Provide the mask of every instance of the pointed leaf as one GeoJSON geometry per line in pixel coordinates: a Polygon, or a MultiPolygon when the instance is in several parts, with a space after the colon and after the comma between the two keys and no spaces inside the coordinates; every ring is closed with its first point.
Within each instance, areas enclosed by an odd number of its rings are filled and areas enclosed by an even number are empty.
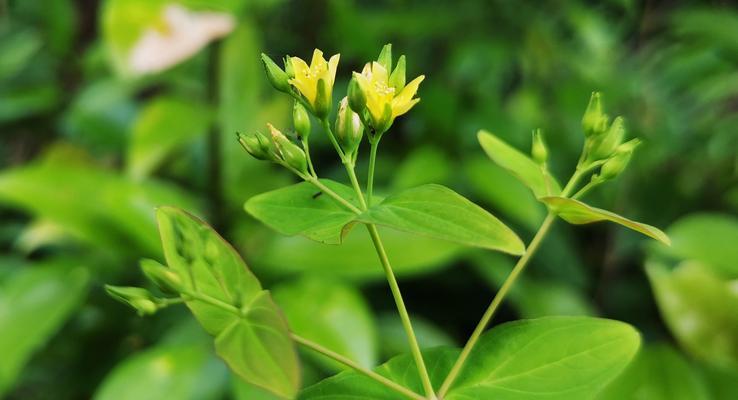
{"type": "Polygon", "coordinates": [[[471,246],[497,250],[512,254],[522,254],[525,248],[523,243],[513,231],[488,212],[452,190],[441,185],[429,184],[403,191],[389,197],[360,216],[359,221],[387,226],[396,229],[471,246]]]}
{"type": "Polygon", "coordinates": [[[545,174],[542,168],[535,162],[526,155],[516,149],[489,132],[481,129],[478,133],[478,139],[482,147],[489,157],[496,163],[514,175],[523,183],[532,190],[536,197],[550,196],[560,194],[561,188],[554,178],[549,174],[545,174]]]}
{"type": "Polygon", "coordinates": [[[561,197],[544,197],[539,200],[544,203],[554,212],[567,222],[578,225],[604,221],[611,221],[629,228],[659,241],[669,246],[671,242],[668,236],[658,228],[631,220],[609,211],[602,209],[592,207],[580,201],[573,199],[561,197]]]}
{"type": "MultiPolygon", "coordinates": [[[[354,220],[357,215],[323,193],[310,183],[304,182],[297,184],[255,196],[249,199],[244,206],[247,212],[271,228],[285,235],[302,235],[316,241],[328,244],[340,244],[344,236],[343,227],[354,220]]],[[[358,206],[353,190],[345,185],[329,180],[320,180],[329,188],[358,206]]]]}

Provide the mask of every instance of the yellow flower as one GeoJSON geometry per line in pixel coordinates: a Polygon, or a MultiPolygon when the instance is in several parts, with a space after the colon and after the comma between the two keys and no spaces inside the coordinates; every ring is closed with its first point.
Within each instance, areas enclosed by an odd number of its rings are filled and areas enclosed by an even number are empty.
{"type": "Polygon", "coordinates": [[[322,50],[315,49],[312,58],[310,66],[304,61],[297,57],[290,57],[290,61],[294,72],[294,77],[289,81],[305,98],[315,111],[318,94],[318,84],[319,80],[323,79],[325,83],[326,96],[330,96],[333,86],[340,55],[337,54],[331,57],[329,61],[325,61],[322,50]]]}
{"type": "Polygon", "coordinates": [[[366,107],[368,110],[375,128],[378,128],[394,120],[395,117],[402,115],[409,111],[412,107],[421,100],[418,98],[413,98],[417,92],[419,85],[424,79],[424,75],[419,76],[399,90],[390,82],[390,75],[386,68],[381,64],[377,62],[372,62],[365,65],[361,74],[354,72],[354,76],[366,98],[366,107]],[[384,112],[387,107],[389,112],[384,112]]]}

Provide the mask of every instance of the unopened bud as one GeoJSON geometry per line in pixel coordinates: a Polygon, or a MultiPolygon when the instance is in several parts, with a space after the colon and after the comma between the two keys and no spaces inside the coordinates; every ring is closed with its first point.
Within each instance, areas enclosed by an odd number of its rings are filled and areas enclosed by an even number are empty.
{"type": "Polygon", "coordinates": [[[139,315],[150,315],[155,313],[158,309],[157,300],[150,292],[145,289],[136,287],[125,287],[106,285],[105,288],[109,295],[118,300],[136,309],[139,315]]]}
{"type": "Polygon", "coordinates": [[[289,92],[290,85],[288,81],[289,79],[288,74],[277,65],[270,57],[263,53],[262,52],[261,58],[270,82],[277,90],[284,92],[289,92]]]}
{"type": "Polygon", "coordinates": [[[363,135],[364,127],[358,114],[353,111],[348,105],[348,100],[345,96],[340,103],[335,125],[336,132],[339,140],[345,152],[350,153],[354,151],[359,145],[363,135]]]}
{"type": "Polygon", "coordinates": [[[317,87],[317,93],[315,101],[313,106],[315,115],[321,119],[326,118],[330,114],[332,105],[332,94],[329,92],[327,82],[322,78],[318,80],[317,87]]]}
{"type": "Polygon", "coordinates": [[[237,133],[239,142],[244,149],[252,156],[257,159],[265,160],[270,158],[268,153],[264,151],[259,140],[256,135],[248,135],[240,133],[237,133]]]}
{"type": "Polygon", "coordinates": [[[270,124],[268,124],[271,133],[272,141],[280,158],[289,166],[302,173],[307,173],[307,163],[306,156],[302,148],[301,148],[292,142],[280,131],[270,124]]]}
{"type": "Polygon", "coordinates": [[[164,292],[171,293],[179,293],[182,288],[182,281],[178,273],[172,269],[160,264],[154,260],[144,259],[140,261],[140,266],[145,276],[164,292]]]}
{"type": "Polygon", "coordinates": [[[366,96],[359,84],[356,78],[352,78],[349,83],[347,96],[348,98],[348,105],[354,112],[359,113],[363,112],[366,105],[366,96]]]}
{"type": "Polygon", "coordinates": [[[375,135],[380,135],[388,130],[391,126],[394,121],[391,105],[389,102],[385,103],[382,115],[379,120],[373,121],[374,127],[373,125],[375,135]]]}
{"type": "Polygon", "coordinates": [[[390,87],[395,87],[395,93],[399,93],[405,87],[406,79],[406,62],[405,57],[403,54],[398,60],[394,70],[391,74],[389,80],[390,87]]]}
{"type": "Polygon", "coordinates": [[[625,135],[624,119],[621,117],[617,117],[613,122],[605,134],[598,137],[594,141],[590,155],[590,160],[601,160],[610,157],[621,144],[625,135]]]}
{"type": "Polygon", "coordinates": [[[534,161],[541,166],[545,166],[548,158],[548,151],[544,141],[542,132],[539,128],[533,131],[532,140],[531,151],[531,155],[534,161]]]}
{"type": "Polygon", "coordinates": [[[598,92],[593,92],[582,119],[582,126],[586,137],[591,137],[603,133],[607,128],[607,116],[602,113],[601,94],[598,92]]]}
{"type": "Polygon", "coordinates": [[[303,105],[297,101],[295,101],[293,109],[293,122],[294,128],[300,140],[307,140],[311,132],[311,123],[309,115],[307,111],[303,105]]]}
{"type": "Polygon", "coordinates": [[[388,73],[392,70],[392,44],[387,44],[383,46],[383,47],[378,57],[377,62],[383,66],[388,73]]]}
{"type": "Polygon", "coordinates": [[[607,180],[615,178],[624,171],[628,164],[636,147],[640,144],[640,139],[634,139],[622,144],[617,148],[613,156],[604,163],[602,167],[599,175],[602,179],[607,180]]]}

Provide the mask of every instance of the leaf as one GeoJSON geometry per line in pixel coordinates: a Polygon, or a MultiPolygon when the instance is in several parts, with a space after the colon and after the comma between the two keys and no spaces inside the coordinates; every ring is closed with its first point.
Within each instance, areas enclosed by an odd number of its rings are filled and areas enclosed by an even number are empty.
{"type": "MultiPolygon", "coordinates": [[[[630,325],[616,321],[584,317],[549,317],[539,319],[518,321],[497,326],[482,336],[458,379],[444,399],[449,400],[492,399],[496,398],[509,400],[539,398],[567,400],[592,397],[623,370],[635,355],[640,343],[639,335],[630,325]]],[[[322,399],[349,398],[357,400],[397,400],[405,398],[358,373],[346,371],[305,389],[299,399],[322,399]]],[[[375,371],[418,393],[423,393],[412,357],[406,354],[395,358],[375,369],[375,371]]],[[[426,350],[424,354],[433,387],[438,388],[458,356],[459,350],[445,348],[426,350]]]]}
{"type": "Polygon", "coordinates": [[[684,262],[670,272],[664,265],[651,262],[645,267],[662,316],[682,348],[697,358],[723,366],[738,367],[738,315],[735,311],[738,307],[738,297],[730,282],[721,280],[707,267],[696,262],[684,262]]]}
{"type": "MultiPolygon", "coordinates": [[[[255,196],[246,201],[245,208],[247,212],[271,228],[285,235],[302,235],[319,242],[329,244],[340,244],[345,234],[344,227],[356,219],[356,214],[347,209],[309,183],[304,182],[255,196]]],[[[358,201],[352,189],[339,183],[327,180],[320,181],[341,196],[347,199],[358,207],[358,201]]]]}
{"type": "Polygon", "coordinates": [[[680,219],[669,227],[667,231],[672,241],[672,246],[664,251],[682,259],[692,259],[704,262],[729,278],[738,278],[738,246],[734,246],[738,241],[738,218],[725,214],[713,214],[702,213],[690,215],[680,219]]]}
{"type": "Polygon", "coordinates": [[[170,96],[159,96],[148,102],[138,116],[134,125],[127,157],[127,169],[130,175],[138,179],[144,178],[153,172],[169,153],[178,147],[188,143],[200,135],[206,132],[211,118],[210,113],[206,105],[193,101],[170,96]]]}
{"type": "Polygon", "coordinates": [[[701,377],[683,356],[670,346],[665,344],[650,344],[641,350],[632,364],[602,392],[596,396],[598,400],[707,400],[711,398],[701,377]]]}
{"type": "Polygon", "coordinates": [[[609,211],[593,207],[574,199],[559,197],[544,197],[539,199],[563,219],[569,223],[579,225],[602,221],[611,221],[629,228],[659,241],[669,246],[671,242],[668,236],[658,228],[631,220],[609,211]]]}
{"type": "Polygon", "coordinates": [[[86,295],[89,278],[88,270],[69,260],[51,260],[34,265],[19,266],[0,286],[0,349],[1,358],[0,367],[0,396],[10,388],[24,366],[35,352],[58,330],[81,303],[86,295]]]}
{"type": "Polygon", "coordinates": [[[483,149],[492,160],[500,166],[507,170],[533,191],[534,195],[538,198],[545,196],[559,195],[561,192],[560,186],[552,176],[544,174],[542,168],[530,158],[492,134],[484,130],[480,130],[477,135],[479,142],[483,149]]]}
{"type": "Polygon", "coordinates": [[[95,394],[94,400],[133,400],[149,398],[178,400],[221,399],[227,373],[223,365],[211,352],[208,347],[201,344],[188,344],[186,345],[161,345],[133,355],[119,363],[106,377],[95,394]]]}
{"type": "MultiPolygon", "coordinates": [[[[369,306],[358,290],[350,286],[322,278],[304,278],[300,280],[280,285],[274,291],[274,299],[284,312],[292,331],[329,349],[347,357],[365,367],[372,367],[376,365],[377,351],[377,328],[369,306]]],[[[310,353],[316,355],[321,363],[336,371],[346,368],[314,353],[310,353]]]]}
{"type": "Polygon", "coordinates": [[[181,210],[170,207],[162,207],[157,212],[163,248],[168,265],[181,276],[188,291],[205,295],[230,305],[241,311],[239,315],[199,300],[191,300],[186,303],[205,330],[215,337],[216,351],[236,374],[248,382],[266,389],[282,397],[291,398],[298,390],[300,378],[296,350],[289,336],[287,325],[280,311],[272,300],[268,291],[262,290],[260,283],[248,269],[236,251],[211,228],[206,224],[181,210]]]}
{"type": "Polygon", "coordinates": [[[430,184],[406,190],[390,196],[358,217],[360,221],[389,227],[400,230],[466,245],[502,251],[512,254],[522,254],[526,248],[514,232],[495,217],[477,205],[450,189],[440,185],[430,184]]]}

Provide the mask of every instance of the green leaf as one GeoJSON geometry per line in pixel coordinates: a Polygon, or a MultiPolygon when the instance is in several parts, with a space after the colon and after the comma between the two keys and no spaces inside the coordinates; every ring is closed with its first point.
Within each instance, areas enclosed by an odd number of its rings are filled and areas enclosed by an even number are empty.
{"type": "MultiPolygon", "coordinates": [[[[616,321],[584,317],[549,317],[539,319],[518,321],[497,326],[483,335],[458,379],[444,399],[448,400],[497,399],[509,400],[539,398],[568,400],[593,397],[625,368],[635,355],[640,343],[640,336],[630,325],[616,321]]],[[[359,400],[398,400],[402,397],[358,373],[346,371],[303,390],[300,399],[322,399],[349,398],[359,400]]],[[[401,355],[374,370],[420,394],[422,389],[414,363],[410,355],[401,355]]],[[[459,354],[458,350],[442,348],[425,351],[424,355],[433,385],[438,388],[459,354]]]]}
{"type": "Polygon", "coordinates": [[[495,217],[477,205],[450,189],[440,185],[430,184],[406,190],[388,197],[359,217],[362,222],[381,225],[408,232],[461,244],[506,252],[512,254],[523,254],[525,246],[515,233],[495,217]]]}
{"type": "Polygon", "coordinates": [[[725,214],[708,214],[693,214],[680,219],[669,227],[667,231],[672,241],[672,246],[664,251],[682,259],[692,259],[704,262],[729,278],[738,278],[738,246],[734,245],[738,242],[738,218],[725,214]]]}
{"type": "Polygon", "coordinates": [[[545,196],[557,195],[561,193],[561,189],[555,178],[548,174],[545,174],[541,167],[527,156],[489,132],[480,129],[477,136],[481,146],[490,158],[501,167],[507,170],[533,191],[534,195],[538,198],[545,196]]]}
{"type": "Polygon", "coordinates": [[[574,199],[559,197],[544,197],[539,199],[548,206],[550,210],[554,212],[567,222],[578,225],[583,224],[587,224],[602,221],[611,221],[641,233],[659,241],[667,245],[671,243],[669,237],[658,228],[631,220],[609,211],[593,207],[574,199]]]}
{"type": "Polygon", "coordinates": [[[200,135],[206,133],[210,120],[210,113],[206,105],[189,100],[168,96],[159,96],[146,104],[138,116],[134,125],[127,157],[127,169],[132,176],[139,179],[147,176],[153,172],[169,153],[173,152],[177,147],[188,143],[200,135]]]}
{"type": "MultiPolygon", "coordinates": [[[[359,291],[353,287],[323,278],[305,278],[297,281],[280,285],[274,291],[274,299],[284,312],[291,329],[295,333],[349,358],[366,367],[376,366],[377,350],[377,329],[371,310],[359,291]]],[[[320,355],[317,360],[332,369],[337,371],[346,368],[320,355]]]]}
{"type": "Polygon", "coordinates": [[[651,344],[641,350],[632,364],[601,393],[597,395],[597,400],[707,400],[711,398],[701,377],[683,356],[670,346],[665,344],[651,344]]]}
{"type": "Polygon", "coordinates": [[[0,364],[0,396],[10,388],[26,363],[31,357],[63,324],[82,302],[87,292],[89,277],[87,270],[70,261],[62,260],[52,260],[35,265],[19,266],[17,270],[4,281],[0,287],[0,352],[2,360],[0,364]]]}
{"type": "Polygon", "coordinates": [[[213,355],[208,347],[201,344],[188,344],[186,345],[161,345],[133,355],[119,363],[106,377],[94,396],[94,400],[134,400],[141,399],[182,400],[217,399],[222,398],[224,385],[226,381],[227,373],[222,363],[213,355]]]}
{"type": "Polygon", "coordinates": [[[280,311],[272,300],[268,291],[262,290],[260,283],[248,269],[238,253],[208,225],[181,210],[170,207],[162,207],[157,212],[163,248],[168,265],[181,275],[188,291],[207,296],[230,305],[240,311],[238,315],[200,300],[192,300],[185,302],[205,330],[215,337],[216,351],[236,374],[248,382],[266,389],[282,397],[291,398],[298,390],[300,378],[296,350],[289,336],[287,325],[280,311]]]}
{"type": "Polygon", "coordinates": [[[696,262],[684,262],[671,271],[661,264],[649,263],[646,268],[661,314],[682,348],[694,356],[709,362],[725,366],[738,367],[738,297],[730,282],[721,280],[707,267],[696,262]]]}
{"type": "MultiPolygon", "coordinates": [[[[302,235],[319,242],[329,244],[337,244],[341,243],[346,232],[343,227],[356,219],[356,214],[348,210],[308,182],[303,182],[294,185],[255,196],[249,199],[245,205],[246,211],[257,219],[273,229],[285,235],[302,235]]],[[[358,207],[358,201],[352,189],[339,183],[327,180],[320,181],[341,196],[347,199],[358,207]]]]}

